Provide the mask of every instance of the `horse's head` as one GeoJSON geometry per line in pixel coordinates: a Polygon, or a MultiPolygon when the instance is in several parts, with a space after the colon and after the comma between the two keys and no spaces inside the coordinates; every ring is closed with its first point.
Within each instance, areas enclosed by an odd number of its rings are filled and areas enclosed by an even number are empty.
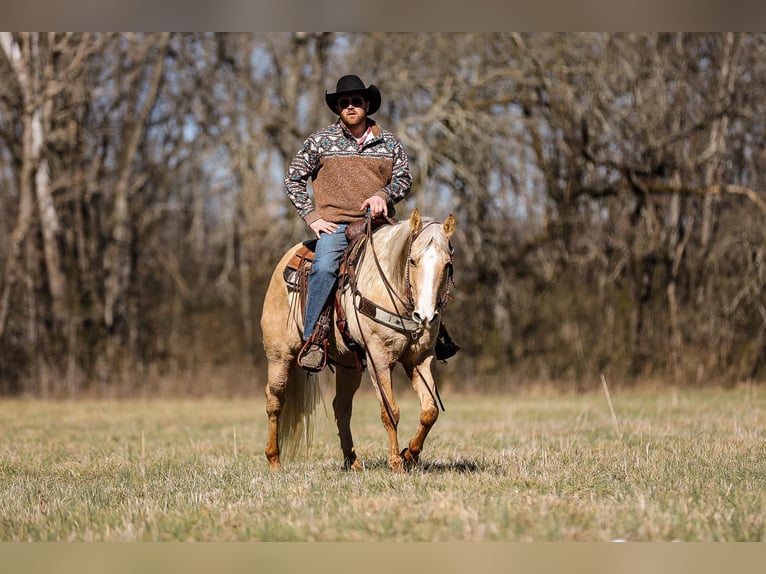
{"type": "Polygon", "coordinates": [[[442,224],[429,220],[424,222],[416,208],[411,214],[409,222],[410,232],[410,242],[406,267],[408,292],[412,309],[412,319],[424,326],[430,325],[447,302],[452,273],[452,250],[449,240],[455,229],[456,221],[453,215],[449,215],[442,224]]]}

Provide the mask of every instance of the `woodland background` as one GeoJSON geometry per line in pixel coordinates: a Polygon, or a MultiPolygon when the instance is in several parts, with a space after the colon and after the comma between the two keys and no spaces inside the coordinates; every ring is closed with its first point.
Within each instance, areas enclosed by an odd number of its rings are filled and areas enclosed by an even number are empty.
{"type": "Polygon", "coordinates": [[[264,363],[258,322],[266,284],[281,253],[309,233],[286,199],[281,182],[286,165],[309,132],[335,119],[322,98],[341,74],[352,72],[381,88],[384,103],[374,119],[400,136],[410,155],[416,185],[398,216],[415,207],[436,218],[456,214],[456,288],[445,318],[463,351],[439,372],[446,384],[462,389],[505,389],[539,380],[581,389],[602,377],[619,385],[654,379],[673,386],[763,380],[766,370],[766,260],[764,251],[766,134],[766,34],[446,34],[332,33],[180,34],[0,33],[0,394],[46,396],[147,391],[173,379],[177,391],[194,381],[218,381],[232,392],[261,392],[264,363]]]}

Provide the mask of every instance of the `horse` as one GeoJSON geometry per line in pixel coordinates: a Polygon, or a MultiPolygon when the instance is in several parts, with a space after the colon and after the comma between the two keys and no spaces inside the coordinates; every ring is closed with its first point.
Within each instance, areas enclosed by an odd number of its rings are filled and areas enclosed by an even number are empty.
{"type": "MultiPolygon", "coordinates": [[[[353,280],[337,287],[336,313],[346,318],[345,336],[335,320],[328,335],[328,361],[335,369],[335,395],[332,405],[339,434],[344,470],[363,471],[364,467],[355,450],[350,425],[353,397],[361,385],[364,363],[360,366],[355,346],[362,347],[368,372],[380,405],[382,422],[388,434],[388,465],[394,472],[404,472],[417,464],[426,438],[438,417],[434,348],[452,280],[453,255],[450,240],[457,224],[452,213],[442,223],[421,216],[415,208],[407,220],[379,227],[374,233],[368,228],[364,250],[357,263],[353,280]],[[397,434],[400,412],[393,395],[392,372],[397,363],[401,363],[420,401],[419,424],[407,447],[400,451],[397,434]]],[[[264,299],[261,320],[264,348],[268,363],[268,374],[265,388],[268,435],[265,451],[270,470],[281,471],[280,453],[288,457],[304,442],[308,450],[313,438],[313,414],[321,397],[318,378],[298,367],[296,358],[302,346],[302,320],[297,290],[286,284],[283,270],[302,244],[298,243],[287,251],[275,269],[264,299]]]]}

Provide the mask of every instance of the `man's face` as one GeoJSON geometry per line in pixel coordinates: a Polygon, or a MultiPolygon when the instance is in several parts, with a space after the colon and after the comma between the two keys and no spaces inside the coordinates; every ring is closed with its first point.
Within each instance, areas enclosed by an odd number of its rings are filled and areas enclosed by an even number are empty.
{"type": "Polygon", "coordinates": [[[356,126],[365,121],[369,104],[361,93],[349,93],[340,97],[338,101],[338,111],[344,123],[351,127],[356,126]]]}

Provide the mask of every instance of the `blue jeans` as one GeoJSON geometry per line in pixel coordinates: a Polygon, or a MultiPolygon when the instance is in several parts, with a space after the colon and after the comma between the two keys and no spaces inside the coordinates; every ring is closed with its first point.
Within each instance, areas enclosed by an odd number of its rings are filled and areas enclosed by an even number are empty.
{"type": "Polygon", "coordinates": [[[345,234],[347,224],[343,223],[338,225],[336,232],[331,234],[322,233],[317,241],[314,258],[308,280],[308,289],[304,324],[303,341],[308,340],[313,333],[317,321],[328,299],[334,288],[343,254],[348,244],[345,234]]]}

